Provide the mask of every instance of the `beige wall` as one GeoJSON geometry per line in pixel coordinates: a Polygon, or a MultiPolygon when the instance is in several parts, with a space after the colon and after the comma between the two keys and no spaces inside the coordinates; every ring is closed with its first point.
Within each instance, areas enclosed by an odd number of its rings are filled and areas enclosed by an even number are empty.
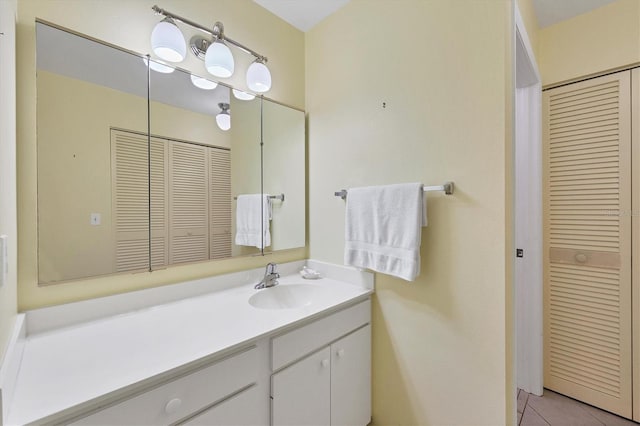
{"type": "MultiPolygon", "coordinates": [[[[149,52],[149,39],[151,31],[160,18],[150,10],[156,1],[140,0],[135,1],[121,0],[21,0],[18,5],[18,155],[19,270],[18,300],[20,310],[84,299],[264,265],[267,260],[260,257],[235,259],[174,267],[161,271],[114,277],[106,277],[38,288],[37,281],[37,201],[35,55],[35,18],[37,17],[134,51],[145,53],[149,52]]],[[[220,19],[229,35],[267,56],[274,81],[273,89],[268,93],[271,98],[299,107],[304,107],[304,34],[248,0],[166,0],[161,6],[205,25],[220,19]]],[[[272,255],[268,260],[278,262],[302,258],[306,255],[306,248],[272,255]]],[[[203,63],[189,55],[181,67],[202,74],[203,63]]],[[[236,53],[236,67],[239,71],[246,68],[251,59],[248,55],[236,53]]],[[[242,89],[245,88],[243,72],[239,72],[228,82],[242,89]]]]}
{"type": "Polygon", "coordinates": [[[540,29],[537,61],[542,77],[543,87],[592,74],[600,73],[640,62],[640,0],[619,0],[618,1],[565,21],[540,29]]]}
{"type": "Polygon", "coordinates": [[[5,33],[0,38],[0,234],[8,235],[8,279],[4,286],[0,287],[0,363],[4,357],[5,350],[14,322],[17,309],[17,227],[16,204],[16,163],[15,158],[16,152],[15,121],[16,117],[15,104],[15,26],[15,1],[0,0],[0,32],[5,33]]]}
{"type": "Polygon", "coordinates": [[[422,273],[413,284],[377,273],[373,315],[373,424],[441,424],[505,425],[515,419],[512,351],[511,268],[506,259],[511,257],[510,183],[512,130],[512,3],[508,0],[453,1],[449,0],[354,0],[306,34],[306,90],[309,135],[310,257],[337,263],[343,263],[344,202],[332,194],[337,190],[356,186],[418,181],[432,185],[454,180],[456,195],[428,194],[429,226],[422,231],[422,273]],[[384,36],[386,27],[393,36],[384,36]]]}

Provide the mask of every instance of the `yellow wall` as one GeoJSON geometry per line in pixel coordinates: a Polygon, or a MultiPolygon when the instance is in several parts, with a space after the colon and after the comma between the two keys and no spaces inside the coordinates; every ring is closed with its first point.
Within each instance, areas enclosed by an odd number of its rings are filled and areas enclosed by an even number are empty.
{"type": "Polygon", "coordinates": [[[640,0],[619,0],[618,1],[565,21],[541,29],[539,34],[538,63],[542,77],[543,86],[559,83],[596,73],[600,73],[640,62],[640,0]]]}
{"type": "Polygon", "coordinates": [[[417,181],[432,185],[454,180],[456,195],[428,194],[429,226],[422,231],[422,273],[413,284],[377,273],[373,313],[373,422],[382,425],[412,424],[505,425],[515,419],[512,351],[511,270],[511,224],[510,211],[512,91],[512,2],[508,0],[453,1],[449,0],[353,0],[306,35],[306,91],[309,139],[310,257],[337,263],[343,263],[344,231],[344,202],[332,194],[339,188],[417,181]],[[392,36],[384,36],[387,27],[392,36]]]}
{"type": "MultiPolygon", "coordinates": [[[[144,53],[148,52],[150,32],[159,19],[151,10],[156,0],[81,0],[21,0],[18,5],[18,105],[18,191],[19,271],[18,298],[20,310],[90,298],[248,268],[263,266],[268,261],[281,262],[306,257],[306,248],[271,255],[268,259],[260,257],[244,258],[173,267],[162,271],[87,280],[53,286],[37,287],[37,202],[35,52],[35,17],[40,18],[131,50],[144,53]]],[[[267,56],[274,81],[270,97],[300,108],[304,107],[304,34],[260,7],[250,0],[165,0],[162,7],[206,25],[220,19],[229,35],[267,56]]],[[[203,63],[190,55],[181,67],[202,75],[203,63]]],[[[251,59],[248,55],[236,53],[236,70],[245,70],[251,59]]],[[[246,89],[243,72],[239,72],[227,82],[241,89],[246,89]]]]}
{"type": "Polygon", "coordinates": [[[15,134],[15,69],[14,65],[15,49],[15,34],[14,27],[16,7],[14,1],[0,0],[0,32],[4,33],[0,38],[0,235],[4,234],[9,237],[8,254],[8,279],[4,286],[0,287],[0,363],[3,359],[5,350],[14,322],[17,309],[17,227],[16,204],[16,168],[15,155],[16,151],[15,134]]]}

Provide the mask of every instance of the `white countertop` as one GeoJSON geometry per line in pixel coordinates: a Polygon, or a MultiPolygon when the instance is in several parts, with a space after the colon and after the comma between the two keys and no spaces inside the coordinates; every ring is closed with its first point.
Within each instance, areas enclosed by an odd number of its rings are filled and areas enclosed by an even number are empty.
{"type": "Polygon", "coordinates": [[[37,421],[112,393],[151,377],[168,372],[181,366],[252,341],[318,314],[365,298],[373,292],[372,288],[333,279],[303,280],[296,273],[279,279],[281,286],[303,282],[318,287],[317,296],[309,305],[298,308],[273,310],[255,308],[248,303],[249,297],[257,292],[251,283],[164,304],[46,331],[27,335],[17,380],[6,425],[20,425],[37,421]]]}

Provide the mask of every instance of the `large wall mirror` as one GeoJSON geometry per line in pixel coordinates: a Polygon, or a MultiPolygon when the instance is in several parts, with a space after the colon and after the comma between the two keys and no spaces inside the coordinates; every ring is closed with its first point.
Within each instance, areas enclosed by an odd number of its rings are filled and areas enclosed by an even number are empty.
{"type": "Polygon", "coordinates": [[[193,75],[181,69],[161,69],[143,55],[122,50],[40,21],[36,25],[37,71],[38,239],[39,284],[48,284],[105,275],[162,269],[179,264],[207,261],[305,246],[305,113],[270,100],[240,92],[202,75],[193,75]]]}

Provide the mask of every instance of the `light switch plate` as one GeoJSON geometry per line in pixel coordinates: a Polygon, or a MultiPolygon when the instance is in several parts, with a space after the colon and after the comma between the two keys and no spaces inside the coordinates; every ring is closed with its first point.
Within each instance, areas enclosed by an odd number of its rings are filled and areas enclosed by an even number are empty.
{"type": "Polygon", "coordinates": [[[8,235],[0,235],[0,287],[4,286],[8,279],[8,235]]]}

